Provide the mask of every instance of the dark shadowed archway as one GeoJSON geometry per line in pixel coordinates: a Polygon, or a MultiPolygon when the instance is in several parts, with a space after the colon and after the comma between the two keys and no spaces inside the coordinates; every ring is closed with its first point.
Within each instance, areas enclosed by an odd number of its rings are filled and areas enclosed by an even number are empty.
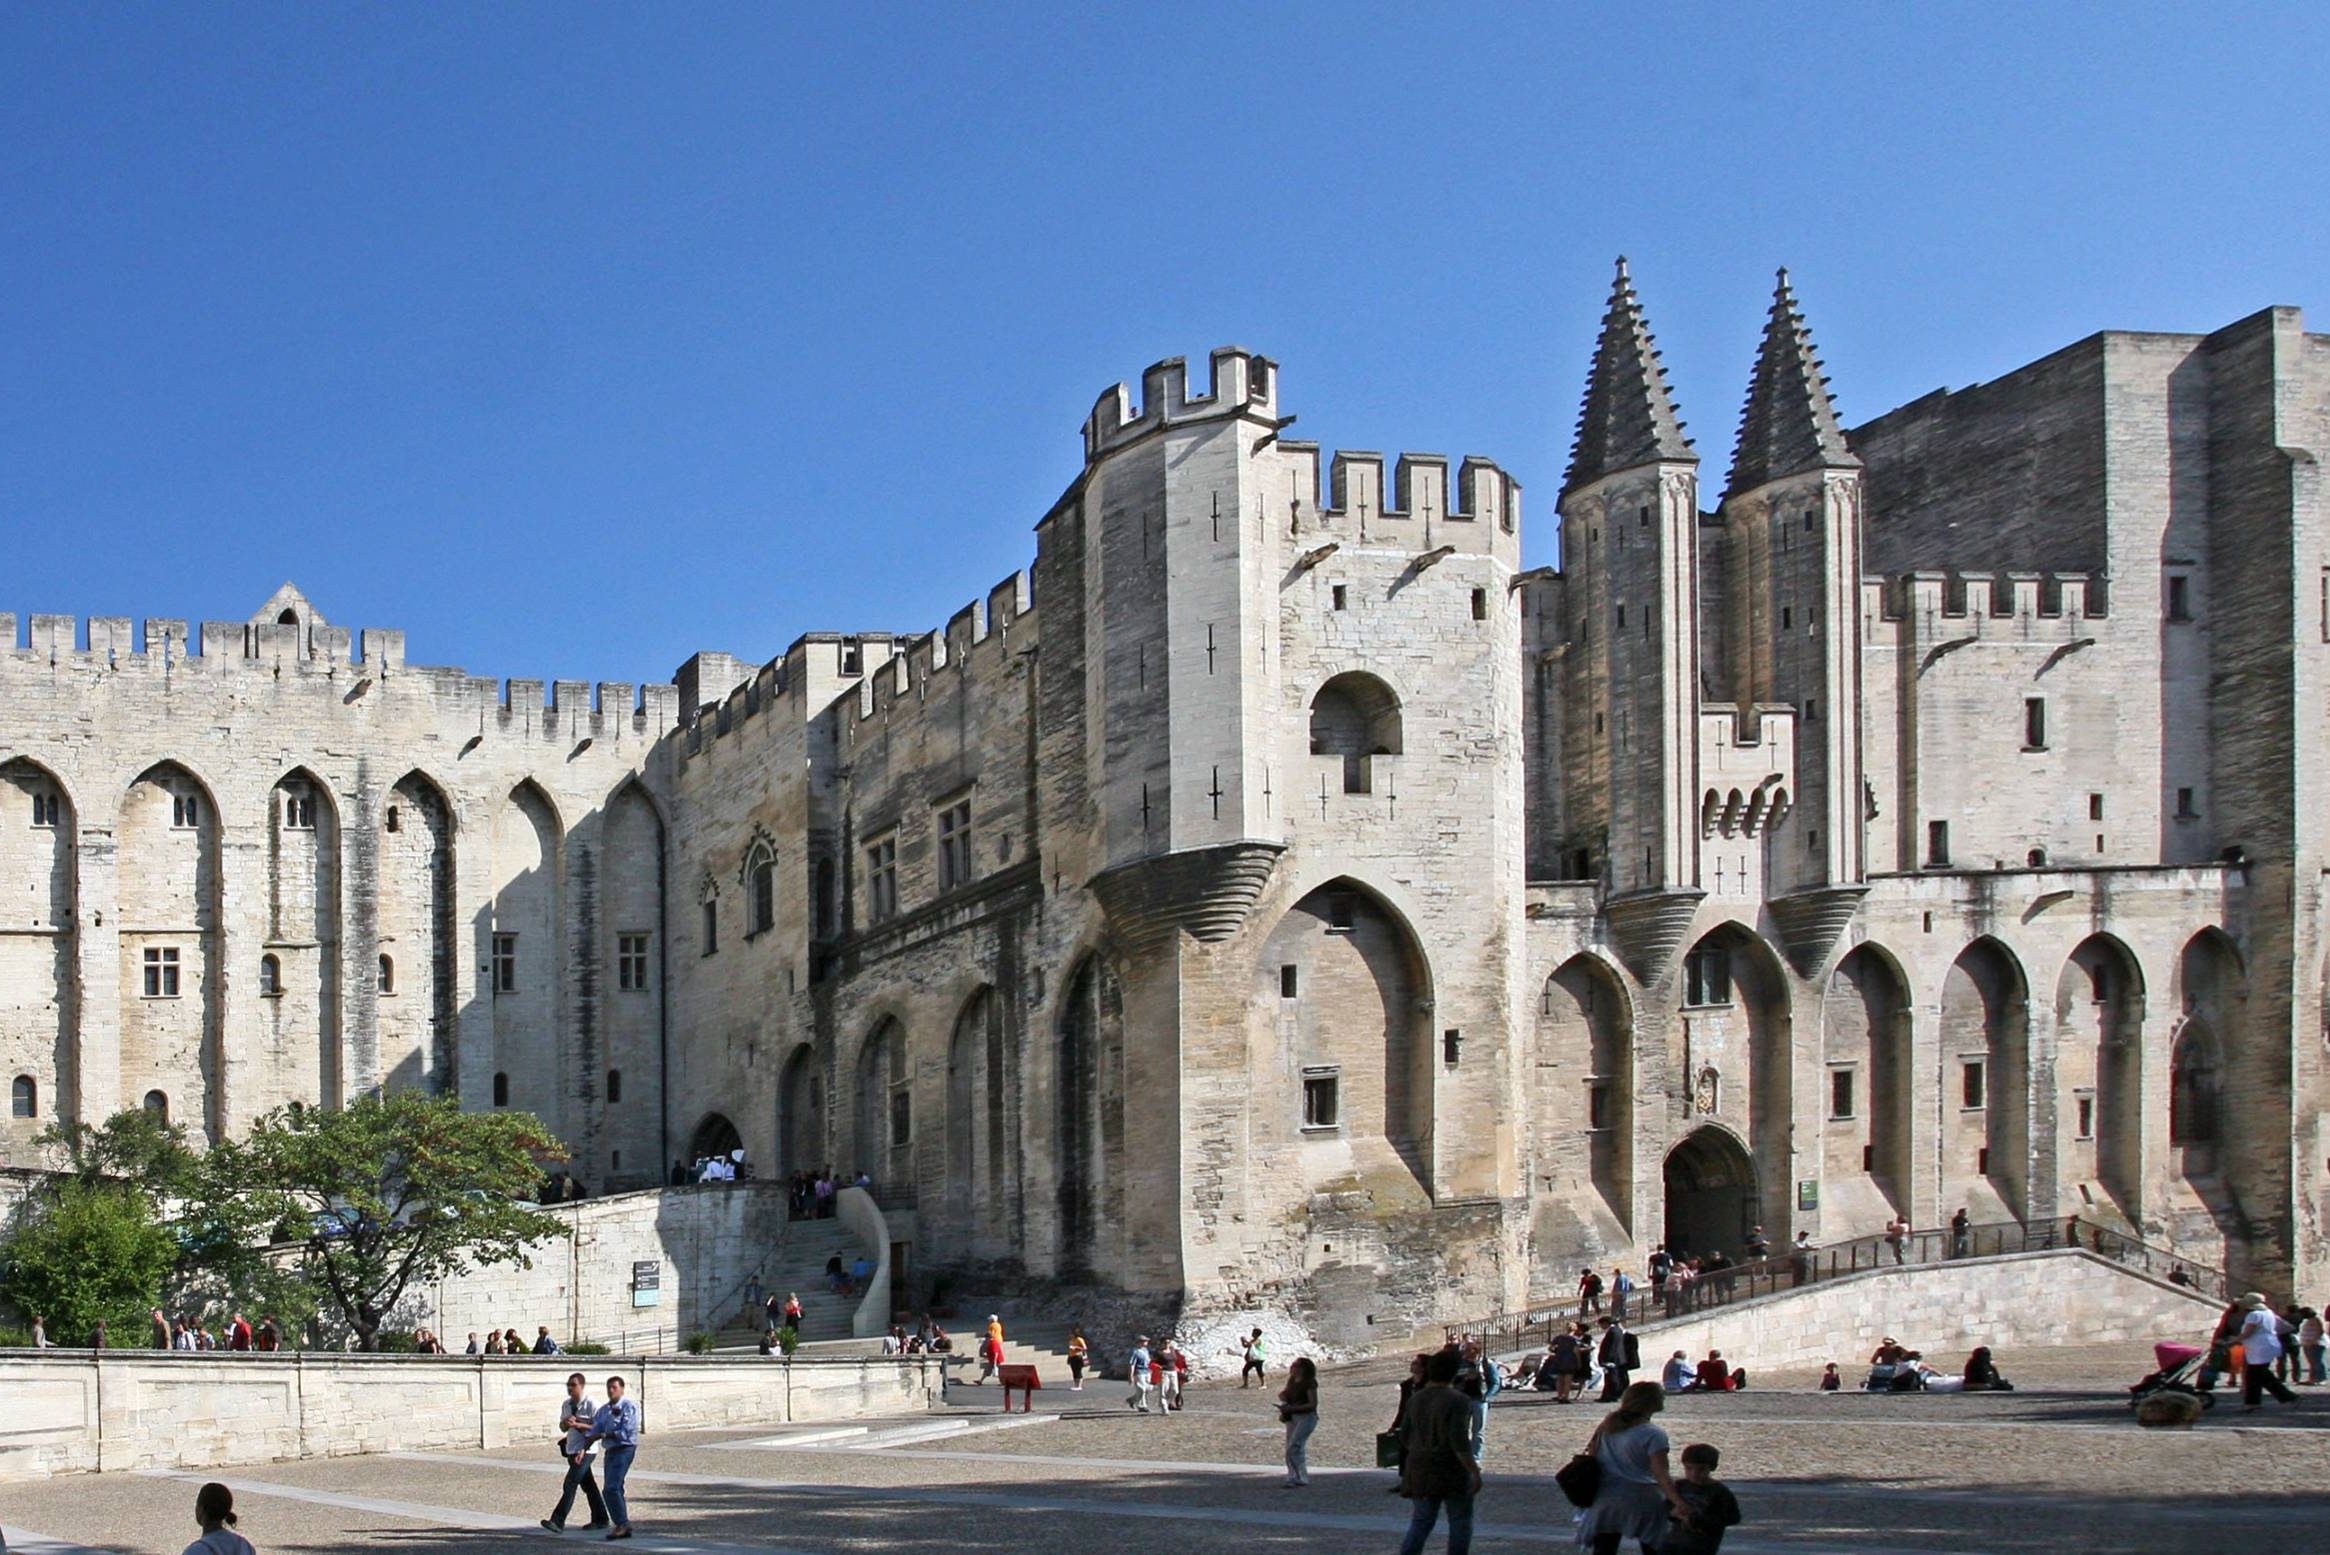
{"type": "Polygon", "coordinates": [[[1754,1167],[1744,1147],[1731,1133],[1717,1127],[1700,1127],[1671,1150],[1664,1165],[1665,1244],[1679,1256],[1699,1255],[1718,1250],[1734,1254],[1743,1248],[1749,1228],[1758,1222],[1759,1208],[1754,1167]]]}
{"type": "Polygon", "coordinates": [[[701,1121],[692,1137],[689,1152],[689,1160],[713,1157],[725,1158],[743,1146],[740,1133],[732,1121],[721,1113],[710,1113],[701,1121]]]}

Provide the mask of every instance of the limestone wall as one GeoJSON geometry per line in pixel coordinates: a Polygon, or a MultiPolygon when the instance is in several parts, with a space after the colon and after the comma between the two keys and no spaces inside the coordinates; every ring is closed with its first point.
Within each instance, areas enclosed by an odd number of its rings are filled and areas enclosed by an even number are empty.
{"type": "Polygon", "coordinates": [[[1643,1376],[1655,1378],[1666,1358],[1679,1349],[1695,1362],[1715,1347],[1733,1364],[1754,1371],[1818,1366],[1833,1359],[1850,1380],[1887,1335],[1922,1353],[1937,1370],[1953,1373],[1973,1346],[1988,1344],[2011,1379],[2015,1351],[2042,1346],[2170,1339],[2203,1342],[2220,1314],[2217,1305],[2184,1289],[2145,1277],[2087,1251],[2066,1249],[2048,1253],[1974,1259],[1852,1276],[1705,1315],[1651,1326],[1639,1332],[1643,1376]]]}
{"type": "Polygon", "coordinates": [[[502,1265],[465,1274],[409,1300],[399,1314],[399,1325],[428,1324],[458,1351],[471,1331],[516,1327],[530,1343],[538,1325],[547,1324],[558,1341],[590,1340],[653,1353],[671,1349],[692,1332],[717,1326],[739,1307],[743,1280],[771,1257],[786,1229],[784,1196],[775,1183],[749,1182],[641,1192],[558,1207],[550,1211],[575,1233],[529,1248],[530,1266],[502,1265]],[[633,1266],[640,1261],[658,1264],[659,1301],[648,1308],[633,1305],[633,1266]]]}
{"type": "Polygon", "coordinates": [[[202,1355],[130,1351],[79,1353],[0,1351],[0,1394],[10,1401],[10,1429],[0,1437],[0,1482],[70,1472],[189,1468],[402,1450],[491,1448],[550,1439],[568,1373],[582,1368],[602,1398],[605,1377],[621,1374],[640,1406],[651,1451],[656,1432],[853,1418],[926,1409],[940,1394],[941,1365],[933,1359],[844,1358],[794,1361],[692,1357],[484,1358],[282,1354],[202,1355]]]}

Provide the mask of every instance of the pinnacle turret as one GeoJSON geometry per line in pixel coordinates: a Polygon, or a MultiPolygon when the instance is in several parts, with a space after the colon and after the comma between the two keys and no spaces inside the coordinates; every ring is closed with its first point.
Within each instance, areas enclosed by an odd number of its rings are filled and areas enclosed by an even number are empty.
{"type": "Polygon", "coordinates": [[[1658,462],[1696,462],[1697,456],[1679,418],[1659,355],[1625,261],[1621,256],[1580,413],[1572,457],[1563,487],[1565,494],[1619,471],[1658,462]]]}
{"type": "Polygon", "coordinates": [[[1787,271],[1782,268],[1746,400],[1726,495],[1748,492],[1774,479],[1826,468],[1859,468],[1861,461],[1850,450],[1787,271]]]}

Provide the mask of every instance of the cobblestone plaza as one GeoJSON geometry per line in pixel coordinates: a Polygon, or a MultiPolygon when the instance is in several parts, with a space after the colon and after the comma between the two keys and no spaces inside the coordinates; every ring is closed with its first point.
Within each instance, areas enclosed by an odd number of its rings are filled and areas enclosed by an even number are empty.
{"type": "MultiPolygon", "coordinates": [[[[1121,1408],[1121,1383],[1039,1394],[1039,1412],[1005,1427],[993,1390],[957,1389],[946,1413],[851,1427],[648,1435],[631,1485],[639,1548],[705,1555],[825,1555],[829,1552],[1044,1550],[1059,1555],[1161,1546],[1189,1553],[1395,1549],[1407,1510],[1372,1463],[1372,1435],[1392,1417],[1397,1363],[1374,1363],[1327,1377],[1309,1490],[1282,1489],[1272,1390],[1200,1385],[1179,1417],[1143,1417],[1121,1408]]],[[[2078,1549],[2112,1555],[2222,1548],[2257,1555],[2322,1548],[2320,1484],[2330,1468],[2330,1394],[2304,1393],[2299,1407],[2245,1416],[2227,1399],[2192,1433],[2149,1433],[2134,1427],[2120,1388],[2150,1364],[2141,1345],[2001,1356],[2023,1390],[2009,1395],[1819,1396],[1809,1375],[1776,1376],[1745,1394],[1673,1400],[1664,1422],[1676,1442],[1714,1442],[1747,1516],[1726,1551],[1962,1551],[2078,1549]]],[[[214,1474],[235,1487],[244,1531],[267,1552],[546,1550],[585,1536],[538,1529],[558,1487],[556,1458],[536,1445],[487,1454],[427,1453],[150,1475],[76,1476],[0,1489],[0,1513],[13,1555],[155,1550],[192,1535],[193,1487],[214,1474]]],[[[1489,1551],[1572,1548],[1569,1511],[1549,1476],[1589,1434],[1599,1406],[1555,1406],[1548,1395],[1505,1393],[1493,1408],[1478,1540],[1489,1551]]]]}

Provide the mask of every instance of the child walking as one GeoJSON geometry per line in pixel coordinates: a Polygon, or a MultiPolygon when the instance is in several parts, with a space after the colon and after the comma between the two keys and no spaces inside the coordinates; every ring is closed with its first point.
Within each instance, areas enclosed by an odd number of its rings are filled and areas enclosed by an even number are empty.
{"type": "Polygon", "coordinates": [[[1717,1555],[1726,1529],[1743,1520],[1737,1501],[1730,1489],[1712,1478],[1720,1458],[1719,1450],[1708,1443],[1687,1444],[1680,1456],[1683,1473],[1675,1488],[1692,1513],[1687,1521],[1678,1515],[1669,1536],[1658,1545],[1659,1555],[1717,1555]]]}

